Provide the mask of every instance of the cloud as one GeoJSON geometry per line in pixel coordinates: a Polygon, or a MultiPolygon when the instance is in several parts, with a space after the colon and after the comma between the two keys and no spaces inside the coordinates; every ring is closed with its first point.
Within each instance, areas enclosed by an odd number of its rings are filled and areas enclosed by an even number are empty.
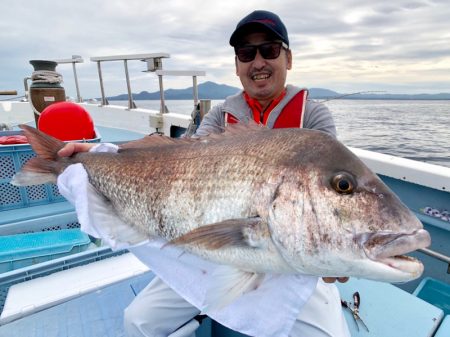
{"type": "MultiPolygon", "coordinates": [[[[291,0],[275,2],[267,0],[253,1],[230,0],[222,2],[198,0],[169,0],[165,1],[149,0],[80,0],[75,3],[51,0],[17,0],[2,5],[2,19],[0,23],[0,42],[3,47],[0,56],[1,71],[0,88],[23,90],[23,78],[32,74],[30,59],[55,59],[70,58],[72,54],[83,55],[85,62],[77,66],[82,95],[86,97],[98,97],[100,93],[96,65],[88,58],[96,56],[166,52],[172,57],[163,61],[165,69],[185,70],[189,69],[206,70],[207,76],[199,82],[208,80],[239,86],[239,80],[235,75],[233,50],[228,44],[229,36],[241,18],[255,9],[266,9],[278,13],[287,26],[294,55],[294,66],[288,78],[291,83],[306,87],[319,86],[339,91],[347,88],[351,91],[359,91],[375,85],[381,90],[387,89],[405,93],[450,91],[450,84],[445,84],[445,75],[450,67],[450,31],[448,21],[450,10],[445,1],[432,0],[396,1],[343,0],[338,2],[330,0],[318,2],[291,0]]],[[[106,91],[109,96],[126,92],[123,62],[110,62],[102,65],[106,91]]],[[[146,64],[138,61],[128,63],[133,92],[158,90],[158,83],[155,74],[142,73],[146,64]]],[[[73,96],[75,91],[72,70],[69,65],[59,65],[58,70],[64,74],[66,91],[73,96]]],[[[166,78],[165,87],[181,88],[192,85],[189,79],[166,78]]]]}

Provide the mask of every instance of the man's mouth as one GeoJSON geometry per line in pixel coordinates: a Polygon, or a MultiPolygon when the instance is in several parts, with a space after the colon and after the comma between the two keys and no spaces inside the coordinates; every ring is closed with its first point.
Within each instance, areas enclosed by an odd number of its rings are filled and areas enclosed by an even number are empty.
{"type": "Polygon", "coordinates": [[[255,81],[260,81],[265,80],[269,78],[270,78],[271,75],[269,73],[265,73],[261,74],[261,73],[259,74],[255,74],[251,76],[251,79],[255,81]]]}

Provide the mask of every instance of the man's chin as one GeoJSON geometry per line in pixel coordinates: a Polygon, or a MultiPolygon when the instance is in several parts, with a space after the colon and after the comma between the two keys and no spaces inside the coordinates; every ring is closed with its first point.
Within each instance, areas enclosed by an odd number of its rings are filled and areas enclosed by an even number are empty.
{"type": "Polygon", "coordinates": [[[254,80],[251,90],[246,91],[252,98],[259,99],[267,99],[273,95],[273,89],[270,84],[269,81],[261,81],[255,82],[254,80]]]}

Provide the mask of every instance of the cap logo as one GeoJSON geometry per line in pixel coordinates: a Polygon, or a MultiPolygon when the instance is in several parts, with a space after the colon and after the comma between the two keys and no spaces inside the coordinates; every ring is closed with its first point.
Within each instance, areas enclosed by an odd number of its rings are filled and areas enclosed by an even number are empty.
{"type": "Polygon", "coordinates": [[[273,20],[269,19],[257,19],[252,21],[253,22],[261,23],[265,24],[269,24],[273,26],[276,26],[276,24],[273,20]]]}

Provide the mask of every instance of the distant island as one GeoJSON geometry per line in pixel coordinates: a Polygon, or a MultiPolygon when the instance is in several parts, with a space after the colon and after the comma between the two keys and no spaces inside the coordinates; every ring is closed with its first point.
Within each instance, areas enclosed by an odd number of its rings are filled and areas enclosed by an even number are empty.
{"type": "MultiPolygon", "coordinates": [[[[394,94],[362,92],[363,93],[339,93],[328,89],[316,88],[309,88],[309,97],[315,99],[360,99],[369,100],[373,99],[388,100],[450,100],[450,93],[428,94],[394,94]]],[[[198,85],[199,99],[211,99],[215,100],[222,99],[237,93],[242,89],[224,84],[219,84],[209,81],[198,85]]],[[[164,91],[164,97],[168,100],[188,100],[193,98],[193,87],[182,89],[168,89],[164,91]]],[[[142,91],[142,92],[132,94],[134,100],[160,100],[160,95],[159,91],[153,92],[142,91]]],[[[112,101],[117,100],[128,100],[128,94],[122,94],[117,96],[107,97],[107,99],[112,101]]]]}

